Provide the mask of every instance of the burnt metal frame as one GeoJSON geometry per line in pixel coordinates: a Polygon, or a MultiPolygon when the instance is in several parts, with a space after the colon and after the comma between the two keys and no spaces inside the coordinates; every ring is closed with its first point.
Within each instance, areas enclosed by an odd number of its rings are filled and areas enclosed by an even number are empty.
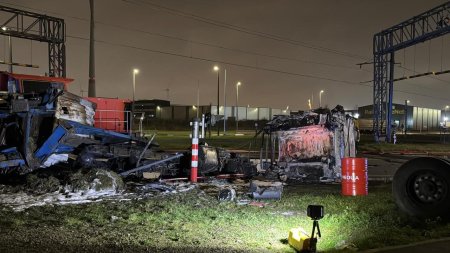
{"type": "Polygon", "coordinates": [[[373,40],[374,70],[373,105],[373,128],[376,142],[378,142],[381,135],[386,134],[387,141],[391,142],[391,133],[393,92],[395,54],[396,51],[442,36],[450,32],[450,1],[443,4],[380,32],[374,35],[373,40]]]}
{"type": "Polygon", "coordinates": [[[65,23],[63,19],[17,9],[0,5],[0,14],[1,20],[6,20],[1,24],[0,28],[7,28],[6,30],[0,29],[0,34],[2,35],[37,41],[48,43],[49,67],[49,76],[66,77],[66,65],[65,42],[66,38],[65,29],[65,23]]]}

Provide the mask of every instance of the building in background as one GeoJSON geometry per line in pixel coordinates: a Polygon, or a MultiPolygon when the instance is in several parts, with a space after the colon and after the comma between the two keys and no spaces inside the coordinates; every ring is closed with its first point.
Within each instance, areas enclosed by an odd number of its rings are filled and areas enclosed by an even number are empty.
{"type": "MultiPolygon", "coordinates": [[[[392,113],[393,124],[394,122],[401,131],[401,126],[406,126],[409,131],[417,131],[421,132],[426,131],[436,131],[440,129],[442,125],[448,120],[446,117],[446,110],[427,108],[419,107],[410,105],[406,106],[403,104],[393,104],[392,113]],[[406,117],[404,116],[406,111],[406,117]]],[[[359,120],[359,128],[362,130],[371,131],[373,126],[373,105],[366,105],[358,108],[359,120]]]]}
{"type": "Polygon", "coordinates": [[[152,118],[158,116],[156,115],[160,113],[161,108],[165,108],[170,107],[170,101],[164,100],[153,99],[151,100],[137,100],[134,102],[134,106],[133,110],[135,119],[136,118],[140,118],[143,114],[144,116],[145,117],[152,118]]]}

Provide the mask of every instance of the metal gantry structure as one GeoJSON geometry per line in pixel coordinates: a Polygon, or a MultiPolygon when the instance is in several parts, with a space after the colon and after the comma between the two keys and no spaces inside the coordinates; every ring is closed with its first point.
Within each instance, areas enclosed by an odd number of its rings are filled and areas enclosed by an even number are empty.
{"type": "Polygon", "coordinates": [[[0,5],[0,22],[2,22],[0,28],[0,34],[2,35],[37,41],[48,43],[49,67],[49,75],[56,77],[66,77],[66,65],[65,42],[66,37],[65,30],[65,23],[63,19],[17,9],[0,5]]]}
{"type": "Polygon", "coordinates": [[[395,52],[402,49],[442,36],[450,32],[450,1],[443,4],[380,32],[374,35],[373,42],[374,68],[373,105],[373,128],[376,142],[380,141],[380,136],[386,135],[387,141],[391,143],[392,135],[391,127],[392,121],[393,87],[394,77],[395,52]]]}

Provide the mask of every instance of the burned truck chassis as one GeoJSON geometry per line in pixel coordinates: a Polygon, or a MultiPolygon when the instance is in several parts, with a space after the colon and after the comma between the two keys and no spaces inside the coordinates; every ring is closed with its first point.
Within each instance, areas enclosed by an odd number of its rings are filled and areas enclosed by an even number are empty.
{"type": "Polygon", "coordinates": [[[336,106],[333,110],[323,109],[319,109],[301,114],[288,116],[284,115],[275,116],[273,120],[267,123],[265,126],[257,135],[261,134],[263,142],[260,154],[260,163],[267,176],[272,177],[277,177],[284,181],[293,179],[308,182],[324,182],[339,181],[341,178],[341,158],[345,156],[350,156],[354,157],[356,154],[355,144],[358,139],[359,134],[354,124],[354,118],[345,114],[342,106],[336,106]],[[264,146],[266,150],[266,156],[263,158],[264,146]],[[278,159],[275,159],[275,153],[278,153],[278,159]],[[270,152],[270,158],[267,156],[270,152]]]}

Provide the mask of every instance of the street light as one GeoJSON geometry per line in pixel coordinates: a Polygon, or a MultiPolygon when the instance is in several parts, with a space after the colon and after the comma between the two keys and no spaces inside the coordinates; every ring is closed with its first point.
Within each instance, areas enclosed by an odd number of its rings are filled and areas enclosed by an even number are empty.
{"type": "Polygon", "coordinates": [[[135,85],[136,87],[135,82],[136,76],[139,72],[139,69],[133,69],[133,104],[135,100],[135,85]]]}
{"type": "MultiPolygon", "coordinates": [[[[12,44],[11,37],[12,36],[8,35],[8,40],[9,56],[9,72],[12,73],[13,73],[12,56],[12,44]]],[[[8,31],[9,29],[8,27],[4,26],[3,26],[0,28],[4,31],[8,31]]]]}
{"type": "Polygon", "coordinates": [[[217,71],[217,113],[216,117],[217,131],[217,136],[219,136],[219,125],[217,121],[218,121],[219,115],[219,105],[220,93],[219,72],[219,67],[217,65],[213,67],[213,69],[216,73],[217,71]]]}
{"type": "Polygon", "coordinates": [[[324,93],[324,90],[321,90],[319,94],[319,108],[323,107],[321,105],[321,101],[322,93],[324,93]]]}
{"type": "Polygon", "coordinates": [[[404,132],[405,136],[407,134],[407,130],[408,122],[407,123],[408,118],[407,113],[408,113],[407,106],[408,108],[408,103],[410,102],[409,100],[405,100],[405,106],[404,110],[405,118],[404,128],[404,132]]]}
{"type": "Polygon", "coordinates": [[[239,112],[238,103],[239,95],[238,90],[239,92],[239,87],[241,84],[241,82],[237,82],[236,85],[236,135],[238,131],[239,112]]]}
{"type": "Polygon", "coordinates": [[[312,109],[311,100],[312,99],[308,99],[308,104],[310,111],[312,109]]]}
{"type": "Polygon", "coordinates": [[[135,88],[136,76],[139,72],[139,70],[135,68],[132,73],[133,75],[133,90],[132,103],[131,122],[130,133],[132,132],[132,128],[134,119],[134,115],[135,99],[135,88]]]}
{"type": "Polygon", "coordinates": [[[446,124],[448,117],[447,116],[447,112],[449,108],[449,105],[446,105],[445,108],[445,118],[444,116],[445,121],[444,119],[445,125],[444,125],[446,128],[447,124],[446,124]]]}

